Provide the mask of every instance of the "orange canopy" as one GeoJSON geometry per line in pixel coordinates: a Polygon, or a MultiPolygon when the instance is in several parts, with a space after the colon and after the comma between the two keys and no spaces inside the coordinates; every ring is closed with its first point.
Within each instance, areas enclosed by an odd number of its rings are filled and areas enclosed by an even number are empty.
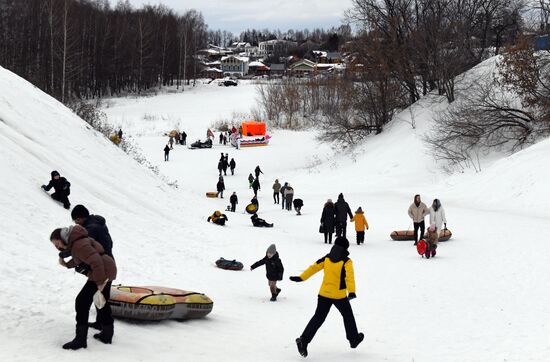
{"type": "Polygon", "coordinates": [[[265,122],[249,121],[243,121],[242,124],[242,132],[243,136],[259,136],[257,135],[265,136],[266,134],[266,126],[265,122]]]}

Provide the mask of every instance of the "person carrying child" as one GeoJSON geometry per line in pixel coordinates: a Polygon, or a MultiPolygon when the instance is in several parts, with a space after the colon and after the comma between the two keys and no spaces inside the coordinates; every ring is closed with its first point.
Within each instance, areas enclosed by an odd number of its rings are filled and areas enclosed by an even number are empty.
{"type": "Polygon", "coordinates": [[[268,284],[272,295],[270,301],[276,301],[281,289],[276,287],[278,286],[275,284],[283,279],[284,268],[282,262],[276,249],[275,244],[271,244],[268,248],[266,252],[266,256],[260,260],[251,265],[251,271],[260,266],[265,264],[266,270],[266,276],[268,280],[268,284]]]}
{"type": "Polygon", "coordinates": [[[364,215],[364,213],[361,207],[359,207],[356,211],[354,216],[351,218],[350,222],[354,222],[355,224],[356,236],[357,245],[363,244],[364,243],[365,231],[365,227],[368,231],[369,227],[369,226],[367,221],[364,215]]]}

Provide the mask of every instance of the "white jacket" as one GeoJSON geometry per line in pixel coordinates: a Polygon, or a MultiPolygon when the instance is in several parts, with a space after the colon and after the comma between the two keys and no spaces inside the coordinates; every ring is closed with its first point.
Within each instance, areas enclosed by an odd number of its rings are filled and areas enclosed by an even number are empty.
{"type": "Polygon", "coordinates": [[[429,218],[429,225],[434,224],[436,225],[437,231],[441,231],[442,229],[442,225],[447,222],[446,219],[444,210],[442,206],[436,212],[432,206],[429,210],[430,217],[429,218]]]}

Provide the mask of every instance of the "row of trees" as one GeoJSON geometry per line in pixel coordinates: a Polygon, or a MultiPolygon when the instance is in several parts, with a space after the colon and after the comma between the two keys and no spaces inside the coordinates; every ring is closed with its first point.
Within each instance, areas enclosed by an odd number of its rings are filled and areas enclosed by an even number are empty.
{"type": "Polygon", "coordinates": [[[50,94],[65,102],[75,98],[88,98],[130,92],[140,93],[154,87],[171,84],[181,85],[181,81],[195,79],[199,71],[194,56],[196,50],[207,45],[207,27],[201,14],[193,9],[180,16],[164,6],[146,6],[138,10],[132,8],[128,1],[120,1],[113,9],[107,0],[0,0],[0,65],[17,73],[50,94]]]}

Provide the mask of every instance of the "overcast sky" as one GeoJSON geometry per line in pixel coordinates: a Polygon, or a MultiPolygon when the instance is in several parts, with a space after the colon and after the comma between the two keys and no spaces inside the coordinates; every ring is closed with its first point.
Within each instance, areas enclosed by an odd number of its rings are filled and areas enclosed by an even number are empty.
{"type": "MultiPolygon", "coordinates": [[[[326,28],[340,25],[345,10],[351,6],[351,0],[212,0],[130,0],[131,5],[138,8],[145,4],[155,4],[162,3],[170,8],[180,12],[193,8],[201,12],[210,29],[218,29],[227,30],[237,34],[248,28],[264,28],[285,30],[290,29],[299,29],[319,27],[326,28]]],[[[112,5],[116,4],[117,0],[111,0],[112,5]]]]}

